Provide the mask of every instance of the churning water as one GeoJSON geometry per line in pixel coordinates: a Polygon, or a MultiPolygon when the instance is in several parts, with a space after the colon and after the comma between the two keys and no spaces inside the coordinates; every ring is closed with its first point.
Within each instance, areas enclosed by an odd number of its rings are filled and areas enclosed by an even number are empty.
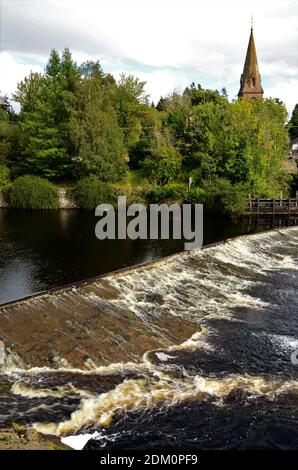
{"type": "Polygon", "coordinates": [[[133,448],[148,449],[176,448],[191,449],[275,448],[286,449],[298,447],[298,366],[291,363],[291,354],[298,346],[298,226],[239,238],[201,250],[175,255],[149,266],[134,269],[52,294],[42,295],[23,302],[0,307],[0,329],[6,348],[6,357],[0,378],[1,408],[1,425],[7,425],[13,421],[27,424],[42,432],[60,436],[76,448],[87,441],[86,448],[123,449],[133,448]]]}

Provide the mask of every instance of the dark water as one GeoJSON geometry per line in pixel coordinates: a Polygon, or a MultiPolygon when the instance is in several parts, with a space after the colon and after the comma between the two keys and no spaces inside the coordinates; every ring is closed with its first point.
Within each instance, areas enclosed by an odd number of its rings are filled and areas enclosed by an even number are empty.
{"type": "MultiPolygon", "coordinates": [[[[23,211],[4,209],[0,209],[0,304],[8,301],[17,299],[46,289],[60,286],[129,266],[159,258],[183,250],[183,241],[177,240],[111,240],[99,241],[95,236],[94,230],[97,220],[93,213],[74,210],[44,211],[23,211]]],[[[204,215],[204,244],[215,242],[234,236],[268,229],[274,226],[286,226],[294,222],[286,219],[282,220],[268,220],[244,219],[232,222],[228,217],[213,215],[204,215]]]]}
{"type": "MultiPolygon", "coordinates": [[[[31,425],[42,432],[65,436],[68,444],[83,447],[84,434],[91,434],[85,449],[118,449],[298,449],[298,366],[291,361],[291,355],[298,347],[298,227],[253,235],[187,254],[182,253],[147,269],[139,269],[58,294],[56,298],[46,296],[0,310],[12,327],[18,325],[18,316],[47,312],[54,320],[45,342],[44,346],[56,348],[55,328],[67,336],[72,332],[68,317],[57,326],[57,315],[72,311],[79,330],[78,315],[96,320],[83,330],[85,336],[79,346],[86,345],[86,336],[94,334],[101,341],[88,353],[93,362],[78,368],[72,367],[72,348],[65,349],[68,366],[35,368],[33,359],[29,368],[18,366],[12,359],[4,368],[0,383],[2,403],[0,410],[0,424],[6,425],[13,421],[31,425]]],[[[29,327],[33,336],[35,325],[23,323],[24,332],[29,327]]],[[[34,340],[27,353],[28,358],[34,345],[34,340]]]]}

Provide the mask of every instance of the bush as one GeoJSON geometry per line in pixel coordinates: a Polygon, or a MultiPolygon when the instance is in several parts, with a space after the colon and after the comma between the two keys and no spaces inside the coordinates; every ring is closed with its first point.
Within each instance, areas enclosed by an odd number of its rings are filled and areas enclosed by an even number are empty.
{"type": "Polygon", "coordinates": [[[231,191],[224,193],[222,199],[224,211],[229,214],[240,215],[244,213],[247,208],[248,204],[248,191],[246,187],[243,183],[238,183],[232,186],[231,191]]]}
{"type": "Polygon", "coordinates": [[[194,187],[196,188],[190,189],[190,190],[187,195],[187,202],[191,202],[195,204],[203,204],[205,205],[208,199],[208,195],[204,189],[194,187]]]}
{"type": "Polygon", "coordinates": [[[10,172],[9,168],[5,165],[0,165],[0,187],[5,185],[9,182],[10,172]]]}
{"type": "Polygon", "coordinates": [[[16,208],[25,209],[57,209],[59,201],[57,188],[53,184],[46,180],[35,176],[25,175],[16,179],[13,184],[9,187],[5,193],[5,197],[9,205],[16,208]]]}
{"type": "Polygon", "coordinates": [[[77,205],[82,209],[91,210],[95,209],[99,204],[106,203],[114,205],[116,200],[114,192],[112,186],[106,183],[101,182],[97,177],[93,176],[89,176],[84,178],[80,181],[72,188],[68,191],[68,195],[74,202],[77,205]]]}
{"type": "Polygon", "coordinates": [[[179,201],[184,200],[187,195],[187,186],[182,184],[169,184],[161,186],[154,186],[148,191],[147,198],[149,203],[157,203],[164,202],[170,200],[175,201],[179,201]]]}
{"type": "Polygon", "coordinates": [[[212,182],[204,185],[205,197],[205,209],[216,213],[239,214],[243,214],[247,206],[248,191],[243,183],[239,183],[232,185],[230,181],[224,178],[215,178],[212,182]]]}
{"type": "Polygon", "coordinates": [[[291,175],[290,185],[289,186],[290,192],[290,196],[292,197],[296,197],[296,194],[298,190],[298,173],[291,175]]]}
{"type": "Polygon", "coordinates": [[[173,182],[181,177],[182,165],[181,157],[176,149],[170,145],[166,145],[168,146],[163,146],[153,151],[151,155],[146,157],[143,162],[141,166],[144,172],[148,177],[151,182],[157,184],[165,184],[173,182]]]}
{"type": "Polygon", "coordinates": [[[147,203],[147,196],[148,190],[145,188],[139,188],[123,187],[113,184],[113,190],[112,188],[114,199],[115,197],[115,203],[117,203],[117,197],[120,196],[125,196],[126,198],[126,204],[129,205],[134,203],[146,205],[147,203]]]}

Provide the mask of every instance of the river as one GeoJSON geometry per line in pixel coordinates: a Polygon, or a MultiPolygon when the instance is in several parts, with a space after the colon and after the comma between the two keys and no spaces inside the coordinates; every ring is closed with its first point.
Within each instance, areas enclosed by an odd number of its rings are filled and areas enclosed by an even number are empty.
{"type": "MultiPolygon", "coordinates": [[[[95,236],[95,225],[98,219],[90,212],[74,210],[42,211],[26,211],[6,209],[0,209],[0,304],[39,292],[48,289],[60,286],[130,266],[160,258],[183,250],[183,241],[175,240],[112,240],[98,241],[95,236]]],[[[239,221],[231,221],[228,217],[206,214],[204,218],[204,244],[211,243],[235,236],[269,229],[273,226],[287,225],[291,223],[289,220],[253,219],[244,218],[239,221]]]]}
{"type": "Polygon", "coordinates": [[[246,236],[189,253],[180,253],[153,264],[113,275],[17,303],[0,307],[0,331],[7,350],[2,370],[0,391],[1,395],[0,421],[3,427],[15,421],[33,427],[43,433],[57,435],[76,448],[129,449],[296,449],[298,441],[298,366],[292,363],[291,355],[298,346],[298,226],[246,236]]]}

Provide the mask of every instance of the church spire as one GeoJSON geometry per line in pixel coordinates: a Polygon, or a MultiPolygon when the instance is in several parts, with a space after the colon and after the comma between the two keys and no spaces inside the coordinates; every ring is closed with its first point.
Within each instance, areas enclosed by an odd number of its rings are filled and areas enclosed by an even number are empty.
{"type": "Polygon", "coordinates": [[[261,83],[261,77],[259,72],[257,56],[253,32],[253,21],[252,19],[251,27],[251,31],[246,56],[243,72],[241,76],[240,83],[240,89],[238,95],[239,98],[248,99],[252,98],[261,99],[263,98],[263,89],[261,83]]]}

